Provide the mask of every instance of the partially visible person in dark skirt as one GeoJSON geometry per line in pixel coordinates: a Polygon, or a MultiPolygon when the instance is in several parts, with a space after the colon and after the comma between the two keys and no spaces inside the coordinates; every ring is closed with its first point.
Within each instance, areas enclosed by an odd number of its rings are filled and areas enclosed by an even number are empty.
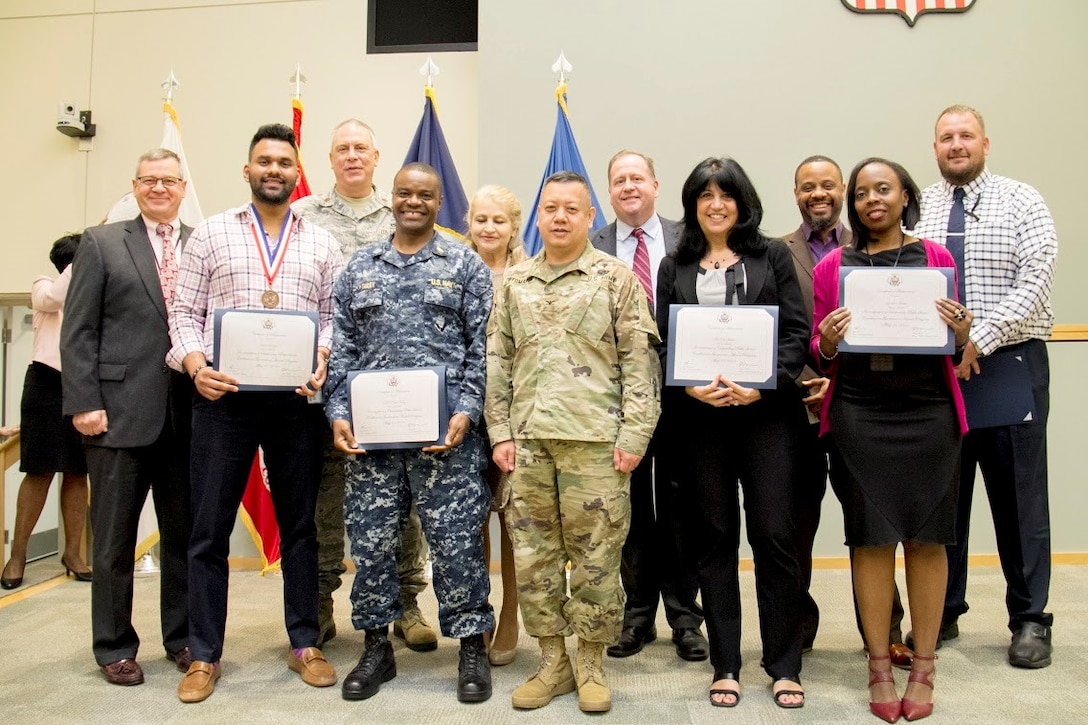
{"type": "Polygon", "coordinates": [[[63,236],[54,243],[50,252],[50,260],[61,274],[55,279],[45,276],[37,277],[32,287],[33,331],[33,356],[26,373],[21,404],[21,471],[26,474],[20,486],[16,507],[16,518],[10,558],[4,568],[0,585],[5,589],[13,589],[22,585],[27,558],[28,542],[45,504],[49,488],[55,474],[62,473],[61,512],[64,529],[65,547],[61,559],[66,571],[80,581],[91,581],[91,572],[79,553],[88,503],[87,468],[80,436],[69,419],[62,416],[62,396],[59,341],[64,302],[71,274],[70,265],[80,240],[79,233],[63,236]]]}

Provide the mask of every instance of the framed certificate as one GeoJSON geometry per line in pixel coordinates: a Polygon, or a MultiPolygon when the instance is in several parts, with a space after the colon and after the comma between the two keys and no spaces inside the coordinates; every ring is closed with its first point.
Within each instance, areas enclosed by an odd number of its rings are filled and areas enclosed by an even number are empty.
{"type": "Polygon", "coordinates": [[[317,312],[269,310],[217,309],[214,312],[214,345],[213,358],[216,370],[237,378],[239,391],[274,390],[293,390],[307,382],[315,370],[319,320],[317,312]]]}
{"type": "Polygon", "coordinates": [[[685,304],[669,306],[670,319],[667,356],[666,384],[682,386],[707,385],[719,374],[740,385],[773,390],[777,384],[778,307],[752,305],[734,306],[685,304]]]}
{"type": "Polygon", "coordinates": [[[953,330],[941,320],[934,302],[941,297],[954,298],[953,270],[949,268],[908,267],[840,267],[840,304],[850,310],[851,322],[839,347],[839,351],[910,354],[953,354],[955,345],[953,330]]]}
{"type": "Polygon", "coordinates": [[[415,448],[443,444],[448,430],[449,417],[446,395],[444,366],[422,368],[352,371],[348,373],[347,382],[353,432],[359,446],[364,449],[403,448],[415,448]]]}

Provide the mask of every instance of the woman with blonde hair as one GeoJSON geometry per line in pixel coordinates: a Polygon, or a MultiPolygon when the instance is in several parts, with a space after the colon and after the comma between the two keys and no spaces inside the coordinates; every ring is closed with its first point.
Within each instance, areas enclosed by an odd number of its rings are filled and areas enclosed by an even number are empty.
{"type": "MultiPolygon", "coordinates": [[[[491,270],[495,289],[501,285],[503,274],[508,267],[527,258],[520,235],[522,212],[521,206],[514,194],[507,188],[495,185],[487,185],[480,188],[471,200],[467,215],[468,233],[466,244],[476,251],[491,270]]],[[[519,632],[517,612],[518,600],[511,541],[504,521],[503,510],[509,498],[505,477],[488,455],[488,467],[484,475],[492,491],[492,510],[499,512],[500,530],[501,571],[503,598],[498,623],[491,642],[488,661],[495,666],[507,665],[514,660],[519,632]]],[[[489,527],[484,525],[485,559],[490,567],[490,546],[489,527]]]]}

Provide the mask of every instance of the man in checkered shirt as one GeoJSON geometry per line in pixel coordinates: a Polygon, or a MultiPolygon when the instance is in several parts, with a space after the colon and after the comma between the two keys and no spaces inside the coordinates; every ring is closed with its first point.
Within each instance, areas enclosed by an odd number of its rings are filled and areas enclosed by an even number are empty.
{"type": "MultiPolygon", "coordinates": [[[[1053,219],[1041,195],[1027,184],[991,173],[985,166],[990,144],[980,112],[958,104],[942,111],[936,122],[934,152],[943,180],[923,190],[922,218],[913,233],[946,244],[955,257],[957,245],[962,251],[963,300],[975,318],[957,373],[964,385],[969,421],[979,408],[979,396],[967,394],[972,376],[1003,375],[997,367],[1003,358],[1015,364],[1007,384],[1002,376],[1002,399],[1012,398],[1015,386],[1022,386],[1025,404],[1034,403],[1029,418],[1005,426],[995,419],[974,422],[964,439],[957,523],[957,544],[948,547],[949,575],[940,640],[958,637],[958,617],[966,612],[967,540],[976,464],[981,468],[992,512],[999,555],[1007,583],[1007,603],[1012,640],[1007,654],[1011,666],[1034,669],[1050,665],[1052,614],[1045,612],[1048,595],[1051,551],[1047,483],[1046,428],[1049,405],[1049,367],[1045,342],[1050,335],[1054,317],[1050,301],[1058,242],[1053,219]]],[[[987,405],[996,399],[987,397],[981,408],[1000,407],[987,405]]]]}

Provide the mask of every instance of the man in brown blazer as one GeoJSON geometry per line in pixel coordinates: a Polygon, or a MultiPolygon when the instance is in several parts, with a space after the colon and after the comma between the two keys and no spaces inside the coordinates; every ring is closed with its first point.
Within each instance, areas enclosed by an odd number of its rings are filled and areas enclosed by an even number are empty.
{"type": "MultiPolygon", "coordinates": [[[[804,159],[795,171],[794,196],[803,221],[793,233],[783,239],[790,249],[803,297],[810,328],[813,314],[813,270],[816,264],[831,251],[852,241],[852,234],[842,223],[841,218],[845,189],[842,173],[838,164],[828,157],[816,155],[804,159]]],[[[806,652],[812,648],[819,622],[819,609],[808,590],[811,582],[813,544],[820,518],[822,500],[826,489],[828,465],[825,450],[818,438],[818,424],[814,422],[806,439],[804,472],[809,479],[796,498],[796,526],[798,557],[804,590],[801,603],[803,648],[806,652]]],[[[810,423],[818,415],[827,381],[815,371],[815,365],[807,365],[798,381],[808,387],[811,394],[805,399],[810,411],[810,423]]]]}

